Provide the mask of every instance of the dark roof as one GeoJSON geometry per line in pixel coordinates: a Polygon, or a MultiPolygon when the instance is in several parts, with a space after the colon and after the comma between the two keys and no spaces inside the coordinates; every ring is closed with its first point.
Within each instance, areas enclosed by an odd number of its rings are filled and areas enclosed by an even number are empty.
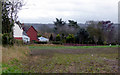
{"type": "Polygon", "coordinates": [[[25,31],[23,31],[23,35],[24,35],[28,36],[25,31]]]}
{"type": "Polygon", "coordinates": [[[23,30],[23,31],[27,32],[28,30],[31,26],[24,25],[22,26],[23,30]]]}
{"type": "Polygon", "coordinates": [[[33,28],[37,33],[37,31],[33,26],[27,25],[23,25],[22,29],[23,27],[23,31],[27,32],[32,26],[33,28]]]}
{"type": "Polygon", "coordinates": [[[32,26],[31,25],[27,31],[28,33],[28,30],[32,27],[37,33],[37,30],[32,26]]]}

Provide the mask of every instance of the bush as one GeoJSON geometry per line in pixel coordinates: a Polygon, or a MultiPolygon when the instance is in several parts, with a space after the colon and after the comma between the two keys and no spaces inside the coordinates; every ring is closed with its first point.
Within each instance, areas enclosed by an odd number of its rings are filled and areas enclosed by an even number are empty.
{"type": "Polygon", "coordinates": [[[107,45],[107,42],[105,41],[102,43],[105,45],[107,45]]]}
{"type": "Polygon", "coordinates": [[[60,41],[61,39],[59,33],[56,37],[56,41],[60,41]]]}
{"type": "Polygon", "coordinates": [[[104,43],[101,37],[99,37],[97,44],[99,45],[103,45],[104,43]]]}
{"type": "Polygon", "coordinates": [[[13,45],[14,41],[14,38],[13,37],[9,37],[11,36],[7,33],[4,33],[2,36],[2,42],[3,46],[8,45],[13,45]]]}
{"type": "Polygon", "coordinates": [[[94,37],[89,37],[88,40],[88,44],[96,44],[95,40],[94,42],[94,37]]]}
{"type": "Polygon", "coordinates": [[[66,43],[74,43],[75,42],[75,38],[73,34],[69,34],[66,38],[66,43]]]}
{"type": "Polygon", "coordinates": [[[0,45],[2,45],[2,34],[0,32],[0,45]]]}
{"type": "Polygon", "coordinates": [[[2,39],[2,43],[3,45],[7,45],[8,43],[9,35],[7,34],[3,34],[2,39]]]}
{"type": "Polygon", "coordinates": [[[62,43],[66,43],[66,39],[62,39],[62,43]]]}
{"type": "Polygon", "coordinates": [[[36,41],[33,43],[40,44],[47,44],[47,42],[37,41],[36,41]]]}
{"type": "Polygon", "coordinates": [[[116,45],[116,43],[114,42],[112,42],[111,45],[116,45]]]}
{"type": "Polygon", "coordinates": [[[62,42],[60,41],[53,41],[52,44],[62,44],[62,42]]]}
{"type": "Polygon", "coordinates": [[[15,39],[15,45],[23,45],[23,40],[19,40],[15,39]]]}
{"type": "Polygon", "coordinates": [[[41,37],[43,35],[37,34],[37,37],[41,37]]]}

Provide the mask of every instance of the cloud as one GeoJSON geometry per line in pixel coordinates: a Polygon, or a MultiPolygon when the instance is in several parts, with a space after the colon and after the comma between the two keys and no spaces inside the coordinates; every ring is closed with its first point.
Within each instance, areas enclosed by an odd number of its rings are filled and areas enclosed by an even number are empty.
{"type": "Polygon", "coordinates": [[[118,5],[118,1],[120,0],[33,0],[35,1],[31,0],[24,0],[27,2],[26,6],[23,7],[23,10],[20,11],[18,15],[19,15],[19,19],[25,22],[29,21],[28,20],[32,22],[36,22],[37,21],[42,23],[43,22],[52,22],[56,17],[60,18],[60,17],[66,20],[71,19],[77,20],[79,22],[84,22],[88,20],[110,20],[116,22],[117,22],[117,17],[118,11],[117,13],[118,7],[117,9],[118,5]],[[24,8],[28,8],[29,9],[24,9],[24,8]]]}

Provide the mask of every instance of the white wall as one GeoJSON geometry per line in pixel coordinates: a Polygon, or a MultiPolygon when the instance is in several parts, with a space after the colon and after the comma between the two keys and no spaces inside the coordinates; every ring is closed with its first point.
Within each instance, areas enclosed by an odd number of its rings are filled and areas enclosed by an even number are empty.
{"type": "Polygon", "coordinates": [[[13,36],[16,37],[22,37],[23,30],[21,29],[20,28],[16,23],[13,28],[13,36]]]}

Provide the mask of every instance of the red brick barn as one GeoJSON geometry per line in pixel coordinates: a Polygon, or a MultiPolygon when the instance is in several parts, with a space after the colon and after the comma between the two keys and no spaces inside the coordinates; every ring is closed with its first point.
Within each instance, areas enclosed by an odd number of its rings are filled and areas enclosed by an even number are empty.
{"type": "Polygon", "coordinates": [[[22,33],[30,38],[30,41],[39,41],[37,37],[37,33],[36,29],[32,26],[23,26],[23,29],[24,33],[22,33]]]}
{"type": "Polygon", "coordinates": [[[30,41],[38,41],[37,34],[37,33],[36,29],[32,26],[27,30],[26,35],[27,33],[28,37],[30,37],[30,41]]]}

